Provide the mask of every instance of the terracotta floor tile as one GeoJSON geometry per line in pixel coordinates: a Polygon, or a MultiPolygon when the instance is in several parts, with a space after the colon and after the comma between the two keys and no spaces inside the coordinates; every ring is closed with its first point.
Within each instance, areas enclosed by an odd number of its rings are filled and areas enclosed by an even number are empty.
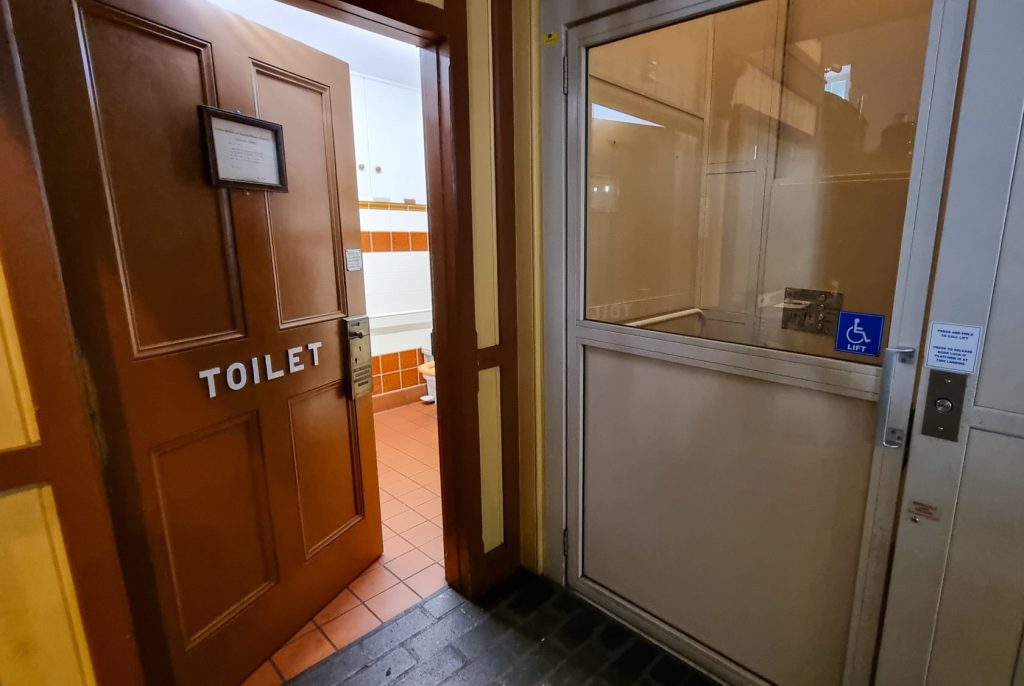
{"type": "Polygon", "coordinates": [[[417,455],[414,459],[421,464],[430,469],[439,471],[440,467],[440,460],[439,453],[435,449],[434,451],[417,455]]]}
{"type": "Polygon", "coordinates": [[[384,547],[382,555],[379,559],[380,563],[385,565],[389,562],[403,555],[415,547],[399,535],[397,535],[384,542],[384,547]]]}
{"type": "Polygon", "coordinates": [[[327,622],[350,610],[360,604],[360,600],[348,589],[346,588],[315,615],[314,621],[322,627],[327,622]]]}
{"type": "Polygon", "coordinates": [[[418,549],[414,548],[404,554],[384,564],[387,569],[401,579],[405,579],[430,566],[435,561],[418,549]]]}
{"type": "Polygon", "coordinates": [[[311,621],[304,625],[292,636],[285,643],[290,643],[308,633],[312,631],[316,630],[316,625],[311,621]]]}
{"type": "Polygon", "coordinates": [[[379,477],[379,488],[396,497],[416,489],[420,484],[396,472],[379,477]]]}
{"type": "Polygon", "coordinates": [[[435,450],[439,448],[438,434],[436,428],[430,428],[419,426],[409,434],[412,438],[435,450]]]}
{"type": "Polygon", "coordinates": [[[309,633],[279,649],[273,656],[273,662],[285,679],[290,679],[323,659],[334,652],[334,647],[324,634],[318,630],[309,633]]]}
{"type": "MultiPolygon", "coordinates": [[[[399,499],[393,499],[385,503],[381,503],[381,515],[382,519],[386,520],[410,509],[409,505],[399,499]]],[[[417,489],[421,491],[425,489],[417,489]]]]}
{"type": "Polygon", "coordinates": [[[399,583],[399,579],[381,565],[375,563],[370,569],[351,583],[348,588],[359,598],[364,601],[399,583]]]}
{"type": "Polygon", "coordinates": [[[425,517],[410,509],[408,509],[388,519],[384,522],[389,528],[400,534],[409,529],[425,521],[425,517]]]}
{"type": "Polygon", "coordinates": [[[386,491],[396,497],[414,490],[419,486],[423,485],[395,472],[391,476],[380,478],[380,488],[386,491]]]}
{"type": "Polygon", "coordinates": [[[437,562],[443,565],[444,559],[444,545],[443,536],[440,536],[419,546],[419,549],[432,559],[437,562]]]}
{"type": "Polygon", "coordinates": [[[385,525],[382,525],[383,540],[386,541],[398,534],[385,525]]]}
{"type": "Polygon", "coordinates": [[[240,686],[280,686],[281,682],[281,678],[273,664],[269,660],[265,662],[244,681],[240,686]]]}
{"type": "Polygon", "coordinates": [[[418,459],[403,454],[396,462],[393,466],[394,470],[403,476],[410,477],[423,471],[430,468],[426,463],[418,459]]]}
{"type": "Polygon", "coordinates": [[[394,496],[393,496],[385,491],[378,489],[379,496],[380,498],[380,502],[382,505],[387,502],[394,500],[394,496]]]}
{"type": "Polygon", "coordinates": [[[403,533],[403,538],[416,546],[422,545],[435,538],[442,535],[442,531],[441,527],[432,522],[427,521],[414,527],[403,533]]]}
{"type": "Polygon", "coordinates": [[[442,516],[438,516],[433,518],[432,517],[430,521],[438,527],[443,529],[443,521],[442,516]]]}
{"type": "Polygon", "coordinates": [[[362,637],[381,623],[379,619],[363,604],[359,605],[324,625],[323,630],[332,643],[339,649],[362,637]]]}
{"type": "Polygon", "coordinates": [[[433,564],[406,580],[406,584],[422,597],[427,597],[441,588],[445,585],[445,580],[444,569],[441,565],[433,564]]]}
{"type": "Polygon", "coordinates": [[[413,508],[435,498],[435,494],[424,488],[421,487],[400,496],[399,500],[407,506],[413,508]]]}
{"type": "Polygon", "coordinates": [[[408,587],[403,584],[398,584],[369,600],[366,604],[381,621],[386,621],[419,602],[421,598],[408,587]]]}
{"type": "Polygon", "coordinates": [[[440,497],[434,496],[433,498],[421,504],[414,507],[413,509],[428,519],[438,516],[442,513],[442,502],[440,497]]]}
{"type": "MultiPolygon", "coordinates": [[[[376,454],[379,465],[384,465],[387,471],[391,471],[396,460],[409,457],[406,454],[389,444],[378,441],[376,445],[376,454]]],[[[382,469],[379,471],[386,471],[382,469]]]]}
{"type": "MultiPolygon", "coordinates": [[[[438,471],[428,470],[411,476],[412,481],[440,496],[440,475],[438,471]]],[[[397,496],[402,494],[391,491],[397,496]]],[[[405,493],[410,492],[406,489],[405,493]]]]}

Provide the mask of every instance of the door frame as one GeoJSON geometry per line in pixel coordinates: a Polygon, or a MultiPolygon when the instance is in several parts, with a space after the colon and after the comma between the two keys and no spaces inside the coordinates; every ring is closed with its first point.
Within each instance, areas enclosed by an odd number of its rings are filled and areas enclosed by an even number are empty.
{"type": "Polygon", "coordinates": [[[466,3],[475,0],[446,0],[443,9],[417,0],[394,0],[385,4],[374,0],[282,0],[287,3],[421,48],[421,77],[426,148],[428,213],[435,336],[433,349],[438,365],[438,385],[444,389],[438,412],[446,583],[470,598],[476,598],[513,573],[520,566],[517,352],[516,233],[514,173],[515,157],[512,79],[512,0],[490,0],[494,121],[495,184],[499,344],[479,350],[476,345],[469,122],[468,28],[466,3]],[[483,550],[480,447],[477,390],[479,371],[497,367],[501,372],[501,424],[504,543],[485,554],[483,550]]]}
{"type": "Polygon", "coordinates": [[[88,651],[83,660],[90,661],[98,684],[141,684],[143,677],[102,474],[102,459],[91,416],[95,404],[84,367],[80,363],[67,306],[46,195],[43,187],[35,138],[28,120],[28,102],[12,29],[8,0],[0,0],[0,117],[5,134],[0,136],[0,153],[5,161],[5,181],[0,187],[0,249],[23,360],[39,433],[38,441],[0,453],[0,492],[46,485],[52,489],[88,651]]]}
{"type": "MultiPolygon", "coordinates": [[[[579,304],[583,274],[573,271],[583,233],[584,197],[576,192],[581,186],[585,150],[573,126],[583,114],[585,55],[587,47],[691,18],[745,4],[751,0],[652,0],[640,4],[614,0],[542,1],[542,34],[556,38],[541,50],[542,117],[558,124],[543,128],[544,237],[545,429],[545,574],[573,586],[661,642],[682,645],[684,656],[741,683],[763,683],[756,677],[705,646],[672,629],[652,615],[637,610],[580,577],[580,475],[574,467],[581,464],[582,385],[579,371],[581,351],[575,344],[582,331],[588,345],[625,350],[641,340],[654,357],[682,356],[701,367],[742,363],[748,374],[765,378],[789,377],[787,382],[808,387],[845,386],[844,394],[871,400],[887,399],[879,404],[879,426],[908,427],[917,365],[891,354],[884,369],[852,363],[651,331],[625,330],[618,325],[574,321],[572,308],[579,304]]],[[[965,0],[934,0],[925,59],[922,92],[902,240],[899,272],[888,343],[889,348],[918,348],[921,339],[943,188],[969,1],[965,0]]],[[[848,684],[868,683],[873,669],[903,462],[903,448],[882,447],[879,435],[874,452],[858,572],[844,680],[848,684]]]]}
{"type": "MultiPolygon", "coordinates": [[[[994,2],[974,4],[969,21],[969,37],[958,104],[954,151],[949,155],[949,178],[945,190],[943,226],[929,306],[929,323],[957,322],[982,328],[974,371],[953,372],[966,378],[957,440],[942,439],[923,433],[928,411],[930,369],[922,361],[922,377],[917,394],[919,411],[914,423],[903,495],[899,510],[890,589],[880,647],[877,681],[878,685],[927,684],[939,671],[934,662],[943,655],[937,642],[956,613],[951,608],[957,599],[956,581],[965,577],[963,548],[977,542],[977,536],[958,528],[962,517],[979,516],[969,492],[973,461],[984,457],[971,442],[986,435],[1019,440],[1024,437],[1024,421],[1019,410],[985,397],[986,384],[1006,363],[1004,349],[1020,335],[1020,326],[1008,330],[1001,306],[1012,291],[1003,281],[1019,220],[1020,176],[1024,159],[1021,99],[1024,89],[1018,81],[1005,81],[1020,51],[1019,42],[1007,40],[1006,29],[1017,26],[1022,15],[1019,4],[994,2]],[[935,517],[920,516],[911,508],[922,503],[934,508],[935,517]]],[[[979,555],[969,575],[984,587],[987,573],[1005,574],[1007,569],[979,555]]],[[[987,521],[993,531],[1014,513],[986,502],[987,521]]],[[[1018,648],[1015,674],[1006,674],[1016,684],[1024,677],[1024,657],[1018,648]]],[[[986,482],[1001,479],[996,471],[985,473],[986,482]]],[[[962,623],[985,636],[985,628],[962,623]]],[[[1002,589],[997,581],[988,587],[1002,589]]]]}

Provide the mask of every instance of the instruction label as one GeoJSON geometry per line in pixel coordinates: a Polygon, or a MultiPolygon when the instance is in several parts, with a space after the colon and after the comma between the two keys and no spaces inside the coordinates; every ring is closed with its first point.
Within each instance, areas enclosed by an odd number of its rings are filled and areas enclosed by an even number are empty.
{"type": "Polygon", "coordinates": [[[982,335],[982,327],[940,322],[932,322],[928,342],[926,365],[933,368],[965,373],[974,373],[976,369],[978,352],[982,335]]]}

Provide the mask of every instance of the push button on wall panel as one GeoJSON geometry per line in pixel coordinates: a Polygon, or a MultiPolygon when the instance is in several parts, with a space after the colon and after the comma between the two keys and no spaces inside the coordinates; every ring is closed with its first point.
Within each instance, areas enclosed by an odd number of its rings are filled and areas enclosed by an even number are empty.
{"type": "Polygon", "coordinates": [[[930,371],[927,397],[922,425],[922,434],[933,437],[957,442],[966,386],[967,375],[933,369],[930,371]]]}

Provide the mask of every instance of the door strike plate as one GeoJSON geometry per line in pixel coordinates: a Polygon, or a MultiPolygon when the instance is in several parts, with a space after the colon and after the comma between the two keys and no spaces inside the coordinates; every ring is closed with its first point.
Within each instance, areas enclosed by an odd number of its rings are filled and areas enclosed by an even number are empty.
{"type": "Polygon", "coordinates": [[[781,306],[783,310],[781,324],[783,329],[792,330],[832,337],[835,333],[838,316],[843,307],[843,293],[837,292],[786,287],[785,298],[781,306]]]}
{"type": "Polygon", "coordinates": [[[347,353],[347,369],[352,397],[354,399],[372,393],[372,361],[370,347],[369,319],[365,316],[353,316],[344,318],[344,325],[347,353]]]}

